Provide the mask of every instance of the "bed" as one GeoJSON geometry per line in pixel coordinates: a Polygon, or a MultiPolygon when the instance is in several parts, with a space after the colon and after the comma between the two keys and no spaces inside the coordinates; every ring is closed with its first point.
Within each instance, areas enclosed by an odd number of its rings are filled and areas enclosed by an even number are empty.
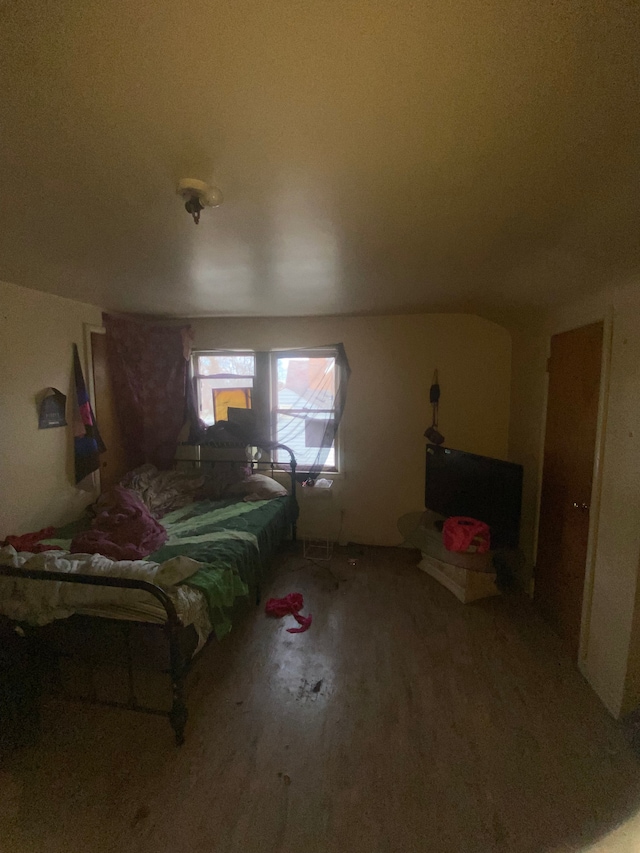
{"type": "MultiPolygon", "coordinates": [[[[275,553],[288,535],[295,541],[298,510],[296,495],[296,460],[287,447],[290,456],[289,489],[287,496],[251,501],[235,498],[197,500],[168,513],[160,520],[167,532],[167,541],[138,565],[127,565],[125,573],[118,562],[96,555],[68,555],[69,546],[81,523],[59,529],[50,543],[64,549],[24,558],[17,554],[12,565],[0,566],[0,608],[2,628],[32,638],[56,661],[88,645],[105,646],[106,625],[126,639],[119,650],[111,654],[126,667],[128,694],[124,701],[101,699],[94,693],[83,698],[102,704],[167,715],[179,746],[184,740],[187,712],[183,682],[193,663],[212,638],[224,638],[250,598],[259,602],[261,585],[275,553]],[[164,642],[166,666],[161,665],[171,679],[171,702],[168,711],[141,704],[135,695],[132,670],[136,647],[148,645],[147,637],[153,633],[155,645],[160,628],[164,642]],[[43,608],[39,597],[45,597],[49,612],[40,618],[42,625],[34,625],[33,609],[25,614],[25,598],[43,608]],[[183,582],[171,583],[172,576],[191,560],[199,564],[183,582]],[[12,597],[11,584],[20,583],[20,595],[12,597]],[[24,584],[29,584],[29,595],[25,597],[24,584]]],[[[200,445],[183,449],[181,464],[209,468],[222,460],[248,465],[244,447],[200,445]]],[[[250,464],[253,471],[274,470],[271,461],[256,461],[254,448],[250,464]]]]}

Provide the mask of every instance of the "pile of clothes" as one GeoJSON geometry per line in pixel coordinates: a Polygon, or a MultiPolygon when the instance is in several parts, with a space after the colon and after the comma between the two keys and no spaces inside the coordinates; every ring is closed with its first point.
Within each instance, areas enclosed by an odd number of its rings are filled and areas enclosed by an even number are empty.
{"type": "Polygon", "coordinates": [[[70,549],[72,553],[101,554],[113,560],[136,560],[147,556],[163,545],[167,538],[167,531],[154,517],[138,495],[134,492],[121,486],[116,486],[102,496],[99,502],[99,508],[90,529],[77,534],[72,541],[70,549]]]}
{"type": "MultiPolygon", "coordinates": [[[[117,485],[100,497],[94,507],[96,513],[91,523],[91,527],[76,534],[71,543],[70,551],[77,554],[101,554],[112,560],[136,560],[146,557],[164,544],[167,538],[166,529],[159,523],[136,493],[117,485]]],[[[61,546],[43,541],[55,537],[56,531],[52,526],[34,532],[18,536],[10,535],[0,545],[13,547],[16,552],[38,554],[48,551],[61,550],[61,546]]]]}

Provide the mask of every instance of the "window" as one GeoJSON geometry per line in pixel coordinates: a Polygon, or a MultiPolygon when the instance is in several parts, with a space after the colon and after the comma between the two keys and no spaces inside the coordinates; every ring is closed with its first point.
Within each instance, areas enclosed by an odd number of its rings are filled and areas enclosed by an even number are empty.
{"type": "Polygon", "coordinates": [[[213,351],[211,352],[199,352],[194,355],[194,375],[197,381],[199,416],[207,426],[226,419],[228,407],[251,409],[255,374],[255,354],[251,352],[213,351]]]}
{"type": "MultiPolygon", "coordinates": [[[[261,434],[270,432],[271,440],[292,448],[301,471],[306,470],[318,460],[327,430],[333,431],[335,422],[336,372],[336,352],[332,349],[320,349],[265,353],[238,351],[211,351],[193,353],[193,367],[197,388],[199,416],[206,425],[227,419],[228,407],[254,409],[261,434]]],[[[330,447],[322,451],[323,470],[337,471],[337,454],[334,441],[330,447]]],[[[275,462],[288,462],[288,453],[275,449],[275,462]]]]}
{"type": "MultiPolygon", "coordinates": [[[[271,366],[272,434],[274,440],[288,446],[293,450],[302,471],[315,463],[327,429],[333,429],[335,417],[336,363],[335,352],[331,350],[303,351],[273,353],[271,366]]],[[[337,470],[335,441],[326,451],[323,466],[324,470],[337,470]]],[[[284,458],[283,451],[276,451],[276,462],[284,458]]]]}

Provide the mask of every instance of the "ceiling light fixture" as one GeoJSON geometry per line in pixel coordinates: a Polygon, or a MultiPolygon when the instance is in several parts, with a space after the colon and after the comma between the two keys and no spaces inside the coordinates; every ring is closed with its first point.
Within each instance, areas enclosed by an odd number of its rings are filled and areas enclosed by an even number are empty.
{"type": "Polygon", "coordinates": [[[185,200],[185,208],[192,217],[196,225],[200,222],[200,212],[206,207],[217,207],[222,203],[223,199],[222,193],[218,188],[210,186],[204,182],[197,179],[188,178],[180,180],[177,188],[177,193],[185,200]]]}

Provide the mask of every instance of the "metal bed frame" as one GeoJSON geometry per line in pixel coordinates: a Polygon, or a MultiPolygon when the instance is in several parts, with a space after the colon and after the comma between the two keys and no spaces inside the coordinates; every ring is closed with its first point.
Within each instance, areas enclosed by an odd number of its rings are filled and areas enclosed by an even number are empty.
{"type": "MultiPolygon", "coordinates": [[[[188,711],[184,694],[184,680],[195,660],[209,643],[211,636],[203,648],[195,654],[185,658],[179,641],[181,633],[184,629],[171,599],[162,587],[146,581],[116,577],[25,569],[0,566],[0,576],[31,580],[81,584],[92,586],[142,590],[157,599],[164,609],[166,617],[162,626],[168,640],[169,652],[169,673],[171,684],[171,708],[167,711],[148,707],[138,703],[135,695],[132,657],[130,651],[129,630],[127,634],[127,668],[129,687],[129,700],[125,702],[98,699],[95,693],[88,699],[75,696],[69,698],[109,707],[115,707],[168,717],[178,747],[184,743],[188,711]]],[[[201,442],[196,444],[184,443],[179,446],[198,448],[196,457],[192,459],[177,459],[178,463],[193,463],[197,468],[225,461],[252,466],[252,470],[258,470],[260,465],[267,466],[273,474],[278,466],[272,459],[202,459],[200,449],[205,447],[211,450],[246,450],[246,445],[228,442],[201,442]]],[[[273,445],[266,446],[252,445],[268,452],[276,448],[283,449],[289,454],[291,487],[289,498],[293,508],[291,529],[293,542],[297,537],[296,459],[293,451],[285,445],[273,445]]],[[[132,620],[120,620],[99,616],[90,616],[85,618],[126,625],[129,629],[133,625],[148,626],[154,623],[132,620]]],[[[34,626],[6,619],[25,636],[34,636],[39,629],[34,626]]],[[[260,603],[260,585],[256,590],[256,604],[260,603]]]]}

